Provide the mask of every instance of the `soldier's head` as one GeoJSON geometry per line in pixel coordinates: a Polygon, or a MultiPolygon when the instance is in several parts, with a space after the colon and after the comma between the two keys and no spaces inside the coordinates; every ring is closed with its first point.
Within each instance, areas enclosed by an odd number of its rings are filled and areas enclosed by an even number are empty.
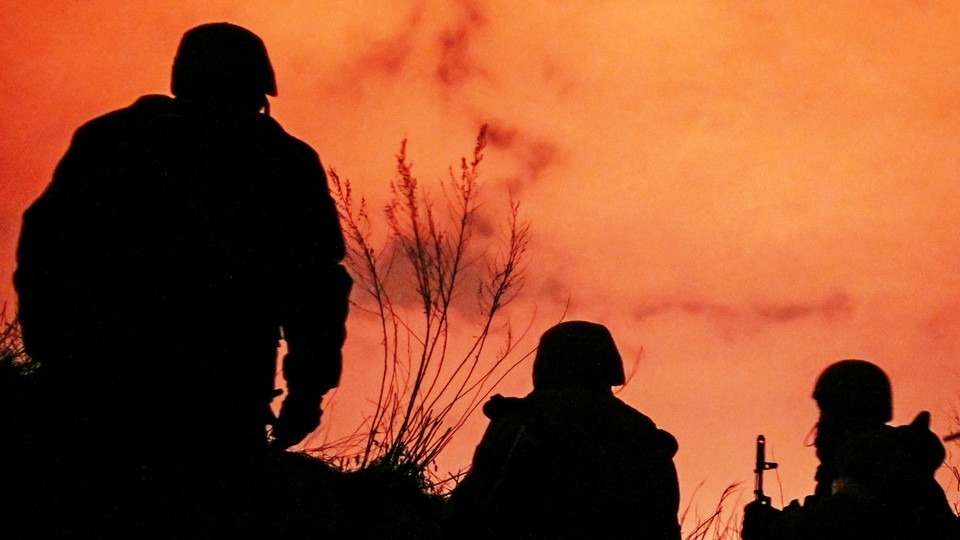
{"type": "Polygon", "coordinates": [[[177,51],[172,70],[171,91],[175,97],[257,111],[270,108],[266,96],[277,96],[277,91],[274,72],[263,41],[248,29],[223,22],[200,25],[186,32],[182,38],[177,51]]]}
{"type": "Polygon", "coordinates": [[[601,390],[624,384],[625,376],[621,357],[610,333],[607,328],[599,324],[582,321],[571,321],[557,324],[542,335],[539,343],[533,368],[533,381],[535,390],[581,389],[601,390]]]}
{"type": "Polygon", "coordinates": [[[814,388],[813,396],[819,407],[822,418],[856,424],[884,424],[892,419],[892,394],[890,382],[886,374],[877,366],[867,361],[850,359],[837,362],[826,368],[819,377],[814,388]]]}
{"type": "Polygon", "coordinates": [[[892,419],[892,394],[890,382],[886,374],[877,366],[867,361],[850,359],[837,362],[826,368],[819,377],[815,385],[813,396],[821,410],[814,443],[821,461],[831,460],[849,434],[883,425],[892,419]]]}

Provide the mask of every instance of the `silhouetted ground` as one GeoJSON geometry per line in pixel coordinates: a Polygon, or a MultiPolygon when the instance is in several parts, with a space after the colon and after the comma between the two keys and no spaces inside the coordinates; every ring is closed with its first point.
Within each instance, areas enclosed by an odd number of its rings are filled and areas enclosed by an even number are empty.
{"type": "MultiPolygon", "coordinates": [[[[263,464],[264,471],[251,471],[251,476],[264,478],[259,488],[265,491],[256,497],[266,503],[252,515],[224,515],[224,530],[235,530],[238,523],[249,523],[250,537],[291,538],[372,538],[423,539],[442,538],[441,529],[445,503],[443,497],[429,494],[418,475],[373,465],[360,471],[341,471],[318,459],[302,453],[281,452],[270,454],[263,464]]],[[[51,494],[34,492],[34,479],[45,465],[36,461],[37,449],[34,434],[43,429],[37,417],[38,366],[13,349],[0,347],[0,461],[0,538],[28,538],[44,526],[43,509],[51,494]]],[[[184,530],[180,537],[194,537],[195,531],[184,530]]],[[[245,489],[239,482],[235,489],[245,489]]]]}
{"type": "MultiPolygon", "coordinates": [[[[359,471],[342,471],[321,460],[302,453],[284,452],[271,454],[263,464],[263,471],[251,471],[252,475],[263,473],[258,499],[269,502],[252,515],[228,514],[223,516],[225,530],[236,530],[238,523],[250,523],[249,533],[251,538],[359,538],[430,539],[451,538],[445,522],[446,502],[443,497],[430,494],[418,474],[374,465],[359,471]]],[[[35,538],[37,529],[43,527],[35,511],[51,494],[31,492],[31,477],[45,464],[35,462],[36,442],[28,435],[37,431],[36,401],[42,370],[22,354],[14,335],[0,335],[0,538],[35,538]]],[[[684,536],[689,540],[712,538],[720,540],[737,538],[738,514],[732,517],[689,525],[693,530],[684,536]]],[[[197,537],[194,531],[184,530],[177,538],[197,537]]],[[[716,514],[723,515],[723,498],[716,514]]]]}
{"type": "Polygon", "coordinates": [[[316,535],[321,538],[442,538],[441,527],[445,503],[442,497],[426,494],[419,479],[416,475],[374,466],[358,471],[344,472],[336,470],[320,460],[304,454],[287,452],[273,456],[269,466],[276,469],[277,489],[283,491],[282,499],[290,502],[276,532],[282,535],[316,535]]]}

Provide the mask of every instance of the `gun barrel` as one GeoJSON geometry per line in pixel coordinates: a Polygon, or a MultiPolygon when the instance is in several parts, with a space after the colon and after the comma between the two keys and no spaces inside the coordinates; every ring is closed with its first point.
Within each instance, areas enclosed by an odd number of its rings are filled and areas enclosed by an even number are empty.
{"type": "Polygon", "coordinates": [[[764,494],[763,485],[763,475],[764,471],[777,468],[777,463],[766,461],[766,450],[765,452],[766,441],[764,435],[758,435],[756,443],[755,476],[755,500],[763,504],[770,504],[770,498],[764,494]]]}
{"type": "Polygon", "coordinates": [[[766,469],[764,467],[765,461],[765,437],[762,435],[758,435],[756,443],[756,448],[755,473],[763,473],[761,472],[766,469]]]}
{"type": "Polygon", "coordinates": [[[766,501],[766,497],[763,490],[763,475],[765,460],[765,437],[762,435],[758,435],[756,442],[755,475],[755,500],[762,503],[766,501]]]}

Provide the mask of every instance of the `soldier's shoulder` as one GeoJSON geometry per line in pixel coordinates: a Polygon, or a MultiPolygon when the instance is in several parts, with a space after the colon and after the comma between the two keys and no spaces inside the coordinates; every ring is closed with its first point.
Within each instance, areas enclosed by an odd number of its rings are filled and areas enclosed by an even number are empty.
{"type": "Polygon", "coordinates": [[[318,154],[314,148],[306,142],[290,133],[275,119],[264,114],[256,115],[257,128],[271,140],[273,145],[293,157],[312,162],[320,163],[318,154]]]}
{"type": "Polygon", "coordinates": [[[677,453],[679,446],[676,438],[669,432],[658,427],[656,423],[648,416],[617,398],[613,398],[616,402],[616,407],[620,421],[624,423],[623,428],[625,432],[632,432],[644,446],[649,447],[657,453],[667,457],[672,457],[677,453]]]}
{"type": "Polygon", "coordinates": [[[927,425],[916,422],[901,426],[891,426],[887,425],[855,434],[840,448],[839,454],[843,469],[865,476],[881,477],[903,475],[926,477],[932,476],[942,463],[946,455],[945,450],[937,435],[930,431],[927,425]]]}
{"type": "Polygon", "coordinates": [[[101,136],[118,131],[146,117],[169,114],[174,111],[174,100],[168,96],[151,94],[140,97],[128,106],[105,113],[90,120],[80,126],[74,134],[74,139],[101,136]]]}
{"type": "Polygon", "coordinates": [[[638,410],[615,396],[611,396],[610,400],[611,406],[622,418],[637,425],[647,429],[655,429],[657,424],[648,416],[638,410]]]}
{"type": "Polygon", "coordinates": [[[483,405],[483,414],[492,420],[499,420],[512,415],[526,412],[530,406],[528,402],[525,398],[505,397],[499,394],[495,394],[483,405]]]}

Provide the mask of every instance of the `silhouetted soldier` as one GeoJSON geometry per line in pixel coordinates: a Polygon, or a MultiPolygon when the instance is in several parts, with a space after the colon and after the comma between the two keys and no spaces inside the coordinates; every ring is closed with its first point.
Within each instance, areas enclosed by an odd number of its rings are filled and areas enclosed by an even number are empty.
{"type": "Polygon", "coordinates": [[[929,429],[929,413],[923,411],[910,425],[895,427],[885,425],[892,419],[892,396],[890,383],[885,373],[874,364],[860,360],[843,360],[828,367],[819,377],[813,395],[820,409],[815,445],[820,464],[817,470],[815,494],[807,497],[802,507],[795,501],[783,512],[755,502],[746,507],[742,537],[748,540],[857,540],[944,540],[960,538],[960,532],[943,490],[934,479],[934,473],[943,462],[945,451],[938,438],[929,429]]]}
{"type": "Polygon", "coordinates": [[[76,133],[47,190],[25,213],[15,278],[26,349],[41,365],[50,405],[49,438],[63,451],[54,456],[65,479],[51,486],[59,511],[78,506],[76,519],[104,522],[112,518],[86,515],[84,508],[109,512],[111,503],[129,509],[129,494],[119,494],[102,504],[81,499],[98,497],[104,480],[121,491],[142,483],[160,499],[144,502],[137,509],[166,505],[194,493],[164,479],[202,475],[211,483],[229,479],[241,464],[265,454],[280,332],[289,349],[282,363],[288,391],[273,429],[274,447],[282,449],[299,442],[319,425],[321,396],[339,383],[350,279],[339,262],[345,254],[342,233],[320,160],[309,146],[289,135],[270,117],[267,96],[277,95],[274,73],[262,41],[248,30],[224,22],[195,27],[184,35],[173,64],[172,96],[150,95],[84,125],[76,133]],[[164,495],[161,484],[184,492],[164,495]]]}
{"type": "Polygon", "coordinates": [[[613,395],[611,386],[624,384],[623,363],[608,329],[598,324],[577,321],[558,324],[542,335],[533,367],[534,391],[522,399],[494,396],[483,408],[491,421],[475,453],[472,468],[451,496],[452,519],[463,529],[462,535],[489,538],[639,538],[655,540],[681,538],[678,522],[679,489],[676,470],[672,460],[678,448],[675,438],[613,395]]]}

